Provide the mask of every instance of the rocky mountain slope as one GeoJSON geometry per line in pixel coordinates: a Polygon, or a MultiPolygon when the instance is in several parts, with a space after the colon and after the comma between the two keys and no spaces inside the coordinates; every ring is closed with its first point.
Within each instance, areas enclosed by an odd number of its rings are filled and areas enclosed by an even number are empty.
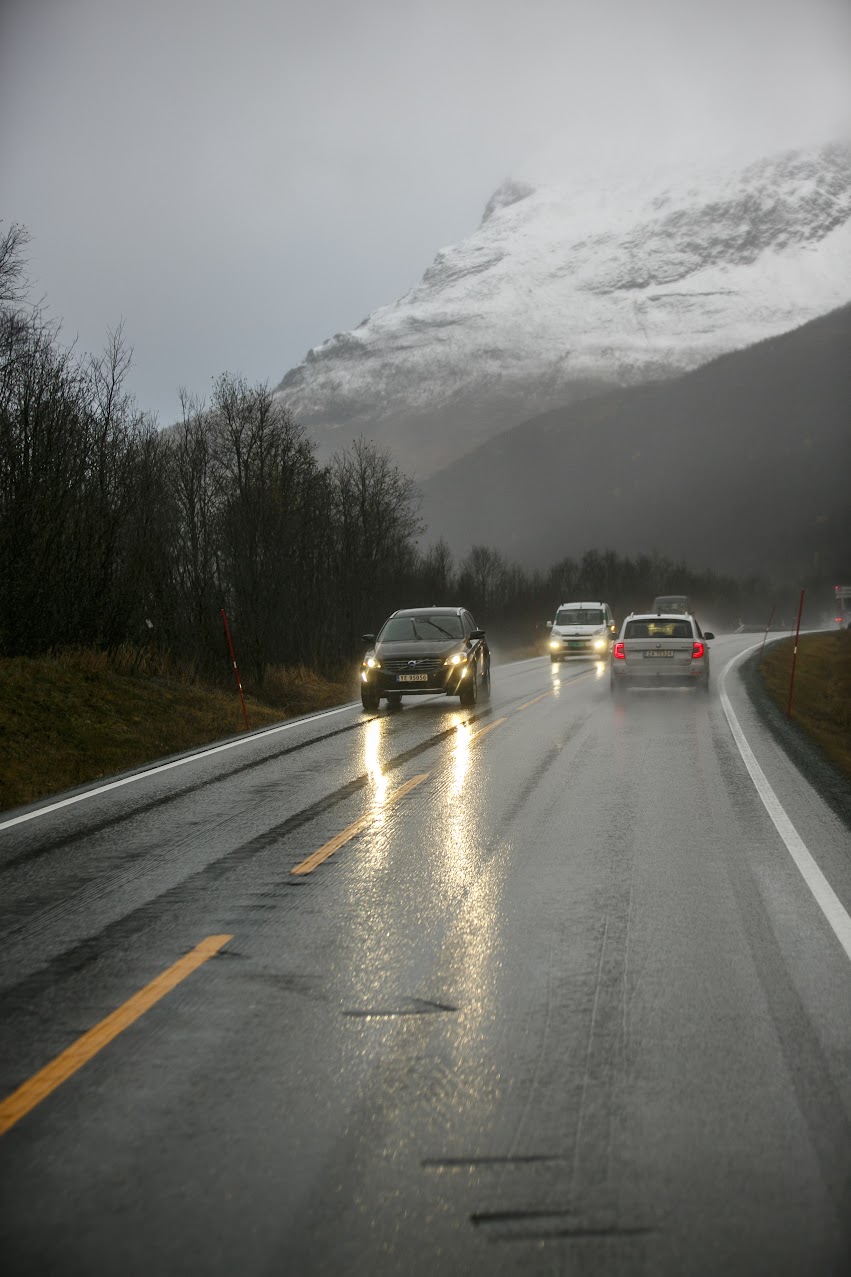
{"type": "Polygon", "coordinates": [[[692,566],[744,576],[755,572],[787,581],[819,575],[847,576],[851,551],[851,306],[846,306],[797,330],[722,357],[677,378],[611,392],[584,403],[543,414],[491,440],[423,484],[423,512],[432,542],[443,536],[460,557],[475,543],[491,545],[528,568],[545,568],[565,556],[578,557],[587,549],[608,547],[628,556],[657,550],[692,566]]]}
{"type": "Polygon", "coordinates": [[[793,328],[851,300],[851,146],[834,144],[775,156],[734,171],[655,174],[620,185],[541,187],[507,181],[489,201],[480,227],[460,244],[440,251],[418,285],[399,300],[374,312],[351,332],[338,334],[315,349],[282,379],[277,391],[327,452],[362,433],[389,445],[399,463],[422,478],[533,413],[572,402],[612,385],[631,385],[693,369],[718,355],[793,328]]]}

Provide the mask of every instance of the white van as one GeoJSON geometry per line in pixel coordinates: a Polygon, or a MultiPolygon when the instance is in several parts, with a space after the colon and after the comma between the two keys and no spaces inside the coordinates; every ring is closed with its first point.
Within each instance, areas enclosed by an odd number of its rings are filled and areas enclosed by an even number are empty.
{"type": "Polygon", "coordinates": [[[611,642],[617,630],[612,611],[607,603],[597,601],[566,602],[557,609],[554,621],[548,621],[547,626],[551,631],[549,643],[550,658],[553,663],[572,657],[592,657],[601,659],[607,656],[611,642]]]}

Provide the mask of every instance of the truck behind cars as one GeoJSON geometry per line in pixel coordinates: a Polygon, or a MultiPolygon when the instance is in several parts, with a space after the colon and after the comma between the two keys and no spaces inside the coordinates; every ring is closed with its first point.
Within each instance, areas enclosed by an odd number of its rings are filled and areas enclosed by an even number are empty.
{"type": "Polygon", "coordinates": [[[692,610],[688,595],[665,595],[656,597],[653,602],[652,611],[657,613],[668,614],[691,614],[692,610]]]}

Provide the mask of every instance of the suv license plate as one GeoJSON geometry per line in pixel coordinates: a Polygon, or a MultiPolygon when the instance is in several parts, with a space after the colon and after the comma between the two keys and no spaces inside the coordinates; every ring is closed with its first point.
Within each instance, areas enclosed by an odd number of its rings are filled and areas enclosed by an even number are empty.
{"type": "Polygon", "coordinates": [[[428,673],[420,673],[418,674],[402,674],[397,676],[397,682],[409,683],[414,682],[428,682],[428,673]]]}
{"type": "Polygon", "coordinates": [[[655,651],[646,651],[644,655],[648,658],[670,658],[674,656],[674,652],[671,650],[659,650],[655,651]]]}

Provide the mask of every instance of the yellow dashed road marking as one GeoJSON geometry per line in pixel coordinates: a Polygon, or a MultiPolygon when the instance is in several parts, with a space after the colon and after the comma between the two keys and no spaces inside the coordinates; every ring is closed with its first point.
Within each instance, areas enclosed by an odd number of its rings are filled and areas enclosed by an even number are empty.
{"type": "Polygon", "coordinates": [[[428,778],[431,773],[424,773],[414,777],[386,798],[381,807],[361,817],[293,868],[290,872],[295,875],[305,875],[310,873],[344,845],[370,825],[387,809],[428,778]]]}
{"type": "Polygon", "coordinates": [[[485,735],[501,724],[508,720],[504,717],[494,720],[494,721],[478,731],[471,734],[470,739],[470,743],[472,743],[485,735]]]}
{"type": "Polygon", "coordinates": [[[206,938],[190,952],[167,969],[79,1039],[0,1103],[0,1135],[7,1131],[130,1025],[216,953],[233,937],[229,935],[214,935],[206,938]]]}
{"type": "Polygon", "coordinates": [[[552,695],[552,689],[548,689],[546,692],[519,706],[515,712],[519,712],[539,702],[547,697],[552,695]]]}

